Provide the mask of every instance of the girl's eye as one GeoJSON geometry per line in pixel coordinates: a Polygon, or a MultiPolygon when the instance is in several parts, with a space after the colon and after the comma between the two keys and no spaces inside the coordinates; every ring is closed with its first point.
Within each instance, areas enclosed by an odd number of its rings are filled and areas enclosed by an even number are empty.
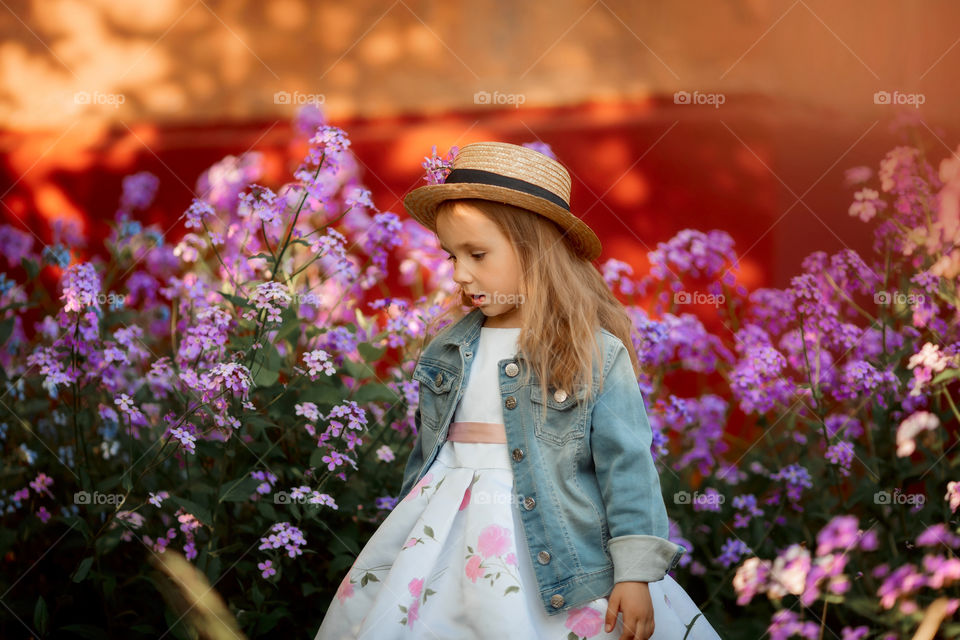
{"type": "Polygon", "coordinates": [[[482,259],[482,257],[486,254],[482,253],[476,253],[471,256],[478,260],[482,259]]]}

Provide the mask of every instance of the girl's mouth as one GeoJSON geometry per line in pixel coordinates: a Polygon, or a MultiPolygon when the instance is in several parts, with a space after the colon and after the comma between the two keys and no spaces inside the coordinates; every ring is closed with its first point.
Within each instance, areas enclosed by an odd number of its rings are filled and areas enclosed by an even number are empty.
{"type": "Polygon", "coordinates": [[[474,305],[479,305],[484,303],[486,299],[485,295],[481,294],[479,295],[472,295],[471,298],[474,305]]]}

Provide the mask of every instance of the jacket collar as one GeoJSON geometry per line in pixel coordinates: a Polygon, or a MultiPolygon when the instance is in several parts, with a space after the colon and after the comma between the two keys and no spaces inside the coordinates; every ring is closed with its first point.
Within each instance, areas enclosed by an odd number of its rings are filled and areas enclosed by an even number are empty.
{"type": "Polygon", "coordinates": [[[480,308],[474,308],[450,327],[449,331],[441,332],[436,341],[441,345],[448,345],[452,346],[469,344],[479,333],[484,321],[484,314],[480,308]]]}
{"type": "MultiPolygon", "coordinates": [[[[444,349],[448,347],[466,347],[478,338],[485,316],[480,308],[474,308],[463,317],[457,321],[446,331],[442,331],[431,344],[436,343],[438,349],[444,349]]],[[[517,351],[517,359],[525,359],[522,351],[517,351]]]]}

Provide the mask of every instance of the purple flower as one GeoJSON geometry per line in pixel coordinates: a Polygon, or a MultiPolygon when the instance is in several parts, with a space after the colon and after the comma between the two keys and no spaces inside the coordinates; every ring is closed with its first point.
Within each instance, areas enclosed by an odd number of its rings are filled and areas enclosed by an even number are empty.
{"type": "Polygon", "coordinates": [[[733,394],[740,402],[740,408],[746,413],[765,413],[771,410],[779,403],[784,405],[788,404],[793,392],[793,384],[783,377],[787,359],[775,348],[761,345],[747,348],[742,359],[737,362],[730,376],[730,387],[733,394]]]}
{"type": "Polygon", "coordinates": [[[422,165],[426,172],[425,181],[429,184],[442,184],[452,168],[453,161],[459,149],[456,146],[452,147],[444,158],[440,158],[437,154],[437,147],[433,144],[431,157],[425,157],[422,165]]]}
{"type": "Polygon", "coordinates": [[[143,171],[125,176],[122,181],[121,210],[130,211],[137,209],[145,209],[151,204],[155,196],[159,183],[158,177],[147,171],[143,171]]]}
{"type": "Polygon", "coordinates": [[[269,471],[256,470],[251,472],[251,477],[262,482],[256,489],[256,492],[261,495],[268,495],[277,481],[277,477],[269,471]]]}
{"type": "Polygon", "coordinates": [[[839,515],[831,519],[820,531],[817,536],[818,545],[816,552],[818,556],[823,556],[838,548],[845,551],[854,546],[861,536],[857,517],[852,515],[839,515]]]}
{"type": "Polygon", "coordinates": [[[48,490],[54,483],[53,479],[42,472],[37,475],[35,479],[29,482],[29,486],[38,494],[45,494],[52,498],[53,494],[48,490]]]}
{"type": "Polygon", "coordinates": [[[756,497],[752,494],[744,494],[733,497],[732,506],[739,511],[734,516],[734,528],[741,528],[746,527],[754,516],[763,516],[763,510],[757,507],[757,502],[756,497]]]}
{"type": "Polygon", "coordinates": [[[196,437],[181,427],[176,427],[170,431],[173,438],[177,440],[189,453],[194,454],[196,451],[195,443],[196,441],[196,437]]]}
{"type": "Polygon", "coordinates": [[[840,474],[846,476],[850,476],[850,468],[854,454],[854,447],[852,443],[848,441],[841,440],[829,446],[826,451],[825,458],[834,464],[838,465],[840,474]]]}
{"type": "Polygon", "coordinates": [[[538,141],[523,143],[522,146],[533,150],[543,154],[556,161],[557,158],[549,144],[538,141]]]}
{"type": "Polygon", "coordinates": [[[678,278],[685,274],[697,277],[713,278],[722,271],[727,263],[736,265],[737,257],[733,250],[734,241],[727,232],[720,230],[712,230],[706,233],[691,229],[683,229],[666,243],[658,243],[656,250],[649,252],[648,257],[651,266],[650,275],[660,280],[666,280],[668,273],[678,278]]]}
{"type": "Polygon", "coordinates": [[[99,309],[98,297],[100,293],[100,280],[93,265],[89,263],[79,263],[69,267],[63,277],[63,291],[60,299],[66,301],[62,310],[79,312],[88,307],[99,309]]]}
{"type": "MultiPolygon", "coordinates": [[[[33,249],[35,239],[33,235],[27,232],[16,228],[8,224],[2,224],[0,227],[0,255],[5,257],[9,268],[21,265],[21,260],[25,258],[29,258],[33,249]]],[[[67,264],[69,264],[69,251],[67,257],[67,264]]]]}
{"type": "Polygon", "coordinates": [[[197,180],[197,193],[202,194],[202,200],[207,202],[215,208],[224,211],[233,211],[238,202],[240,194],[251,182],[260,179],[262,175],[263,153],[254,151],[250,151],[238,156],[228,155],[207,169],[197,180]]]}
{"type": "Polygon", "coordinates": [[[157,493],[150,492],[148,501],[157,508],[161,507],[163,500],[169,498],[169,493],[166,491],[161,491],[157,493]]]}
{"type": "Polygon", "coordinates": [[[721,553],[716,560],[721,565],[726,568],[738,562],[743,556],[752,552],[748,546],[741,540],[736,538],[728,538],[722,546],[721,553]]]}
{"type": "Polygon", "coordinates": [[[293,123],[294,128],[298,133],[312,135],[321,127],[326,124],[326,118],[322,110],[316,104],[308,103],[301,106],[297,111],[293,123]]]}
{"type": "Polygon", "coordinates": [[[276,574],[276,570],[273,568],[271,559],[266,561],[258,563],[257,567],[261,572],[262,577],[266,579],[275,574],[276,574]]]}
{"type": "Polygon", "coordinates": [[[960,537],[950,529],[943,523],[937,523],[928,527],[915,539],[918,546],[937,546],[942,544],[952,548],[956,548],[960,547],[960,537]]]}
{"type": "Polygon", "coordinates": [[[274,524],[271,528],[271,533],[267,536],[260,538],[261,545],[259,547],[260,550],[285,548],[288,552],[288,556],[292,558],[302,554],[301,547],[306,544],[306,540],[301,530],[288,522],[280,522],[274,524]]]}
{"type": "Polygon", "coordinates": [[[262,223],[274,226],[279,226],[282,220],[282,214],[286,209],[287,203],[285,199],[276,195],[271,189],[257,184],[250,184],[248,193],[240,194],[241,211],[240,215],[245,217],[254,214],[262,223]]]}
{"type": "MultiPolygon", "coordinates": [[[[258,285],[250,300],[254,304],[255,308],[266,312],[265,323],[280,323],[282,310],[288,307],[292,298],[286,286],[278,282],[270,281],[258,285]]],[[[254,318],[254,311],[249,312],[250,319],[254,318]]]]}
{"type": "Polygon", "coordinates": [[[192,203],[185,213],[187,220],[185,224],[185,228],[194,228],[199,229],[203,228],[205,220],[215,217],[215,212],[209,203],[198,198],[194,198],[192,203]]]}
{"type": "Polygon", "coordinates": [[[392,510],[396,505],[398,501],[398,497],[386,496],[376,498],[375,505],[377,509],[392,510]]]}
{"type": "Polygon", "coordinates": [[[321,370],[328,376],[334,375],[335,369],[333,365],[329,360],[329,355],[325,350],[319,349],[308,352],[303,355],[303,360],[309,370],[309,375],[311,380],[316,380],[321,370]]]}

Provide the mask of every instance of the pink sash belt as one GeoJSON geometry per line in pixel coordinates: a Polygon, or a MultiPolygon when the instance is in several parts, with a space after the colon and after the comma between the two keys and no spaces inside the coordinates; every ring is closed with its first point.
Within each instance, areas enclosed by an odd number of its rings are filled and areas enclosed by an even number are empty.
{"type": "Polygon", "coordinates": [[[447,439],[451,441],[480,443],[506,443],[505,425],[500,423],[473,422],[465,421],[452,422],[449,429],[447,439]]]}

